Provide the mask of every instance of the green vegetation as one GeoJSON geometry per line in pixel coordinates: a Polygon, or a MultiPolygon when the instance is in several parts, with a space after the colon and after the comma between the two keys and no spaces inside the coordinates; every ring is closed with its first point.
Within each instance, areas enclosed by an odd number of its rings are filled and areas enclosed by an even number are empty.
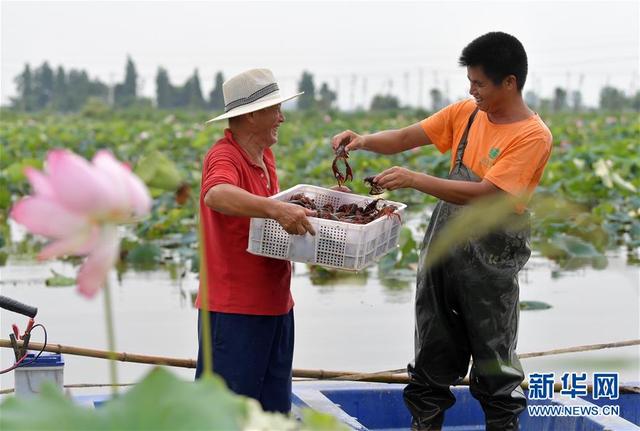
{"type": "MultiPolygon", "coordinates": [[[[91,158],[98,149],[108,148],[118,159],[128,162],[147,183],[155,200],[151,217],[138,224],[123,251],[129,254],[124,263],[148,265],[162,260],[159,247],[181,256],[181,262],[191,261],[193,268],[197,267],[195,240],[201,161],[211,144],[222,135],[223,123],[204,127],[208,115],[203,112],[165,112],[154,110],[112,110],[108,107],[99,111],[86,110],[79,115],[29,114],[3,111],[0,140],[3,150],[0,155],[0,253],[16,254],[20,248],[10,242],[6,222],[9,209],[14,201],[31,191],[22,171],[26,165],[41,168],[45,153],[52,148],[67,148],[91,158]],[[178,186],[182,189],[181,199],[176,193],[178,186]]],[[[605,250],[623,247],[628,250],[631,263],[637,262],[637,253],[640,246],[640,197],[640,161],[638,157],[640,123],[634,113],[600,114],[542,115],[554,134],[553,152],[537,194],[530,206],[534,213],[533,224],[534,249],[569,268],[585,265],[606,266],[605,250]]],[[[303,182],[328,187],[335,184],[330,170],[333,154],[328,140],[336,133],[345,129],[367,132],[401,127],[425,117],[426,112],[395,111],[356,114],[301,112],[287,113],[287,121],[280,128],[279,143],[273,148],[277,156],[281,191],[303,182]]],[[[360,180],[394,165],[442,176],[446,175],[450,160],[432,148],[423,148],[390,157],[355,151],[349,158],[357,179],[349,186],[357,193],[366,195],[368,188],[360,180]]],[[[404,232],[402,248],[383,262],[383,272],[393,274],[393,270],[414,267],[416,260],[415,250],[421,238],[409,239],[404,232]]],[[[387,198],[408,204],[415,217],[423,218],[420,234],[424,231],[427,217],[423,215],[425,206],[435,203],[435,199],[414,191],[401,190],[386,194],[387,198]]]]}
{"type": "Polygon", "coordinates": [[[66,276],[55,271],[51,269],[52,276],[45,280],[45,285],[49,287],[61,287],[76,286],[76,279],[71,277],[66,276]]]}
{"type": "Polygon", "coordinates": [[[219,377],[208,374],[194,383],[181,380],[165,369],[156,367],[142,381],[123,395],[109,401],[99,408],[89,408],[77,404],[50,385],[45,385],[41,393],[31,400],[8,397],[0,405],[0,427],[4,430],[125,430],[129,429],[144,430],[244,430],[269,429],[290,430],[345,430],[346,427],[330,416],[307,409],[303,409],[303,420],[299,422],[280,414],[263,412],[257,401],[232,393],[219,377]]]}

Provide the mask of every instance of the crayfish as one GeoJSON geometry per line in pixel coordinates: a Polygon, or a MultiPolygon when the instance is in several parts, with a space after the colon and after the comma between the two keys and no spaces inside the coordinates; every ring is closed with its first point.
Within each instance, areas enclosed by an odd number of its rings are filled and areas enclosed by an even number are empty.
{"type": "Polygon", "coordinates": [[[388,203],[381,199],[374,199],[365,206],[361,206],[356,203],[343,204],[335,208],[331,203],[326,203],[321,207],[316,204],[315,200],[308,197],[301,192],[290,197],[289,203],[296,204],[312,210],[317,211],[316,217],[329,220],[359,224],[367,224],[381,217],[395,218],[401,223],[401,216],[396,212],[397,207],[388,203]]]}
{"type": "Polygon", "coordinates": [[[378,195],[383,193],[384,192],[384,188],[378,185],[378,183],[374,181],[375,176],[369,176],[363,179],[363,181],[369,185],[370,189],[369,194],[372,195],[378,195]]]}
{"type": "Polygon", "coordinates": [[[394,217],[400,222],[402,221],[401,218],[400,213],[399,215],[396,211],[396,207],[392,205],[385,205],[377,212],[375,219],[385,216],[389,218],[394,217]]]}
{"type": "Polygon", "coordinates": [[[332,168],[334,176],[337,180],[339,186],[341,187],[347,180],[352,181],[353,179],[353,175],[352,170],[347,160],[348,158],[348,153],[345,147],[350,142],[350,138],[348,137],[343,139],[335,150],[335,157],[332,164],[332,168]],[[344,175],[340,171],[338,167],[338,160],[343,160],[346,170],[344,175]]]}
{"type": "Polygon", "coordinates": [[[299,193],[292,196],[291,197],[289,201],[290,203],[298,205],[307,208],[316,210],[314,200],[309,198],[302,193],[299,193]]]}

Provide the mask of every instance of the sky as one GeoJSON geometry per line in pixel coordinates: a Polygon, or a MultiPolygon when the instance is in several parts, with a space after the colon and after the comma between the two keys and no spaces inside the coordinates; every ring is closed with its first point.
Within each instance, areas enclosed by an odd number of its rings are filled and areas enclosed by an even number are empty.
{"type": "Polygon", "coordinates": [[[469,88],[465,69],[456,65],[461,50],[475,38],[489,31],[504,31],[517,37],[524,44],[529,60],[529,73],[524,91],[532,90],[543,97],[551,97],[556,86],[570,91],[581,90],[586,105],[597,106],[600,87],[612,85],[631,95],[640,88],[640,1],[433,1],[277,2],[273,1],[245,2],[128,1],[38,2],[1,0],[1,101],[4,106],[16,92],[14,80],[28,62],[33,69],[46,61],[53,67],[85,69],[91,77],[112,85],[123,80],[127,55],[132,57],[139,75],[139,93],[151,97],[155,95],[155,78],[159,65],[168,70],[172,84],[181,85],[197,68],[205,98],[211,90],[216,72],[222,71],[226,78],[253,67],[268,67],[276,75],[283,93],[293,93],[304,70],[312,72],[317,88],[324,82],[339,94],[338,103],[343,110],[368,105],[374,94],[396,95],[404,105],[430,107],[429,89],[439,87],[452,101],[465,97],[469,88]]]}

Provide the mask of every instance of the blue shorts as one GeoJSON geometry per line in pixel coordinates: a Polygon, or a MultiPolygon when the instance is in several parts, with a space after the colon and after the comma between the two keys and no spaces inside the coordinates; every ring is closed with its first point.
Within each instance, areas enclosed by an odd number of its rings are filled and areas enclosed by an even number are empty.
{"type": "MultiPolygon", "coordinates": [[[[291,408],[292,365],[294,341],[294,317],[293,309],[288,314],[277,316],[250,315],[215,312],[208,312],[210,318],[213,354],[213,371],[224,379],[227,385],[233,392],[253,398],[259,401],[265,411],[289,412],[291,408]]],[[[196,372],[196,380],[202,374],[204,365],[201,320],[200,309],[198,320],[199,348],[196,372]]]]}

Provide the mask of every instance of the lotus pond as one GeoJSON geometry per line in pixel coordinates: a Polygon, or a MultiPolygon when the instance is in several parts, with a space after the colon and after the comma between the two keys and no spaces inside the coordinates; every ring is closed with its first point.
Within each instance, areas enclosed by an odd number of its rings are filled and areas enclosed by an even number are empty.
{"type": "MultiPolygon", "coordinates": [[[[32,259],[43,243],[6,221],[10,204],[30,190],[22,171],[26,165],[40,168],[47,150],[64,146],[88,158],[104,147],[129,164],[153,191],[154,207],[151,216],[127,232],[117,273],[113,274],[117,350],[145,354],[192,358],[196,352],[196,316],[191,297],[197,286],[197,233],[196,214],[201,158],[222,131],[221,126],[204,127],[205,113],[123,113],[87,112],[78,116],[3,114],[0,133],[0,289],[3,294],[40,307],[39,320],[47,325],[50,342],[105,349],[101,301],[87,301],[74,293],[76,258],[38,264],[32,259]]],[[[585,344],[640,338],[639,305],[640,189],[639,122],[634,113],[600,114],[542,116],[554,134],[554,150],[532,205],[534,255],[521,274],[522,315],[519,352],[525,352],[585,344]]],[[[411,210],[403,231],[399,249],[368,270],[357,274],[335,272],[297,264],[292,288],[296,302],[297,337],[294,367],[372,371],[401,368],[411,359],[413,344],[413,302],[417,244],[424,232],[434,199],[415,192],[397,191],[384,196],[408,204],[411,210]]],[[[275,149],[282,189],[302,183],[332,186],[330,136],[347,128],[361,132],[401,127],[424,118],[424,113],[402,112],[370,115],[337,113],[317,115],[288,114],[275,149]]],[[[527,372],[553,370],[620,371],[626,380],[640,380],[640,350],[636,347],[523,362],[527,372]]],[[[362,195],[368,188],[357,180],[397,164],[444,177],[450,160],[430,147],[390,157],[355,151],[350,157],[356,180],[350,187],[362,195]]],[[[104,361],[66,356],[65,383],[106,383],[108,367],[104,361]]],[[[134,382],[146,372],[147,366],[122,364],[120,375],[122,382],[134,382]]],[[[2,328],[6,333],[17,316],[2,312],[2,328]]],[[[1,388],[13,387],[11,376],[2,375],[1,388]]],[[[7,350],[2,352],[2,367],[8,366],[12,357],[7,350]]],[[[193,371],[181,370],[181,374],[190,379],[193,371]]]]}

